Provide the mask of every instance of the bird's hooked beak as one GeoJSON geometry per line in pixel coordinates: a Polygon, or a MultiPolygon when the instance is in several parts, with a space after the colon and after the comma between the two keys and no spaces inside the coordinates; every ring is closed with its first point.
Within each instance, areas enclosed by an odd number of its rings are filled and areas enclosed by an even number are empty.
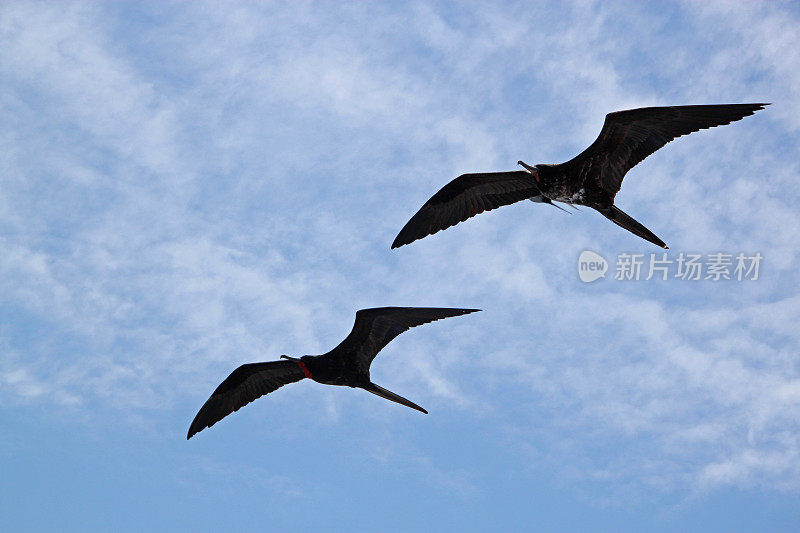
{"type": "MultiPolygon", "coordinates": [[[[541,182],[540,177],[539,177],[537,168],[529,165],[520,160],[519,159],[518,164],[524,167],[534,178],[537,183],[538,184],[542,183],[541,182]]],[[[540,192],[541,194],[541,189],[540,192]]]]}
{"type": "Polygon", "coordinates": [[[301,359],[290,357],[286,355],[281,355],[281,359],[286,359],[297,363],[302,370],[306,378],[314,379],[311,372],[302,360],[302,357],[301,359]]]}

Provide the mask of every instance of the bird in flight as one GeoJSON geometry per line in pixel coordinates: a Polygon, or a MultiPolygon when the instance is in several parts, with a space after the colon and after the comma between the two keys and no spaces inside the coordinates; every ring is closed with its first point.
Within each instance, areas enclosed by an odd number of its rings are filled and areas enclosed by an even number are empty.
{"type": "Polygon", "coordinates": [[[451,181],[425,203],[400,231],[392,245],[393,249],[450,227],[480,213],[527,199],[536,202],[552,204],[555,200],[573,206],[579,205],[593,208],[616,224],[642,238],[664,248],[669,247],[652,232],[614,205],[614,198],[619,191],[625,174],[637,164],[675,138],[703,129],[729,124],[764,108],[766,103],[747,104],[700,105],[644,108],[613,112],[607,115],[601,132],[592,145],[571,160],[560,164],[538,164],[533,166],[517,161],[525,170],[501,172],[464,174],[451,181]]]}
{"type": "Polygon", "coordinates": [[[480,311],[476,309],[391,307],[358,310],[352,331],[337,347],[325,354],[316,356],[306,355],[296,359],[282,354],[280,361],[244,364],[233,371],[216,389],[202,407],[192,422],[188,432],[187,439],[261,396],[274,391],[284,385],[308,378],[323,384],[356,387],[427,414],[425,409],[398,395],[371,382],[369,372],[371,363],[380,350],[400,334],[413,327],[444,318],[458,316],[480,311]]]}

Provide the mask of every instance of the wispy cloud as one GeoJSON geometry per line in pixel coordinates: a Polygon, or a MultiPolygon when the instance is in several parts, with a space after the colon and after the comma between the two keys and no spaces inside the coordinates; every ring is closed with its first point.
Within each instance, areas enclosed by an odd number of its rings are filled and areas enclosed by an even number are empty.
{"type": "MultiPolygon", "coordinates": [[[[781,5],[761,4],[736,10],[697,2],[653,11],[646,6],[589,2],[579,4],[473,5],[469,12],[438,4],[389,5],[239,4],[223,11],[212,5],[4,4],[0,10],[0,118],[0,289],[5,326],[0,331],[0,403],[62,404],[72,409],[156,410],[200,401],[237,364],[289,354],[322,353],[345,337],[357,308],[378,305],[475,306],[486,312],[418,328],[398,338],[376,361],[372,374],[443,416],[487,419],[520,454],[529,449],[532,468],[553,469],[575,486],[588,482],[591,497],[616,491],[689,494],[733,486],[797,492],[800,475],[800,368],[797,364],[797,217],[798,39],[796,13],[781,5]],[[640,105],[773,100],[774,107],[733,125],[681,139],[633,170],[618,197],[619,203],[680,251],[760,251],[765,257],[763,277],[750,285],[686,284],[579,285],[573,268],[581,249],[641,249],[642,244],[587,210],[570,218],[545,206],[517,205],[491,213],[397,251],[387,249],[396,231],[430,195],[459,172],[512,168],[518,158],[538,162],[567,160],[595,139],[607,111],[640,105]],[[152,18],[131,35],[119,27],[128,9],[152,18]]],[[[343,405],[367,406],[374,398],[287,388],[337,422],[343,405]]],[[[430,483],[475,488],[474,475],[418,460],[430,483]]]]}

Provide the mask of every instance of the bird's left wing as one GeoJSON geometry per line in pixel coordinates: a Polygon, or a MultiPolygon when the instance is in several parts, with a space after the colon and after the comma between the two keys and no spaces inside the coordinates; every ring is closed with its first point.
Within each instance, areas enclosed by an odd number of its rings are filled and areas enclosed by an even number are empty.
{"type": "Polygon", "coordinates": [[[187,439],[202,430],[213,425],[221,419],[265,394],[272,392],[284,385],[298,381],[306,377],[305,373],[298,363],[294,361],[273,361],[269,362],[244,364],[236,369],[221,383],[202,407],[194,419],[188,431],[187,439]]]}
{"type": "Polygon", "coordinates": [[[558,166],[574,179],[582,181],[586,175],[599,175],[602,187],[613,197],[620,189],[623,178],[630,169],[675,138],[704,129],[729,124],[752,114],[770,104],[755,103],[751,104],[733,104],[650,107],[613,112],[607,115],[601,132],[593,144],[573,159],[558,166]]]}
{"type": "Polygon", "coordinates": [[[371,363],[379,351],[400,334],[413,327],[444,318],[458,316],[480,311],[477,309],[441,308],[387,307],[360,310],[356,314],[355,323],[351,332],[336,348],[322,357],[355,357],[354,363],[364,370],[368,370],[371,363]]]}
{"type": "Polygon", "coordinates": [[[446,185],[425,203],[422,207],[406,224],[398,234],[391,247],[393,249],[407,244],[452,226],[480,213],[523,200],[540,194],[532,174],[524,170],[503,172],[462,174],[446,185]]]}

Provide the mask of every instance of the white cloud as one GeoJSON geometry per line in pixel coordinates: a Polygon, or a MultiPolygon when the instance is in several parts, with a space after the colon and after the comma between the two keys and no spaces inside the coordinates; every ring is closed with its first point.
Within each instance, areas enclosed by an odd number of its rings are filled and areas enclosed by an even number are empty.
{"type": "MultiPolygon", "coordinates": [[[[394,341],[372,369],[380,383],[448,416],[493,418],[517,449],[531,451],[534,468],[558,467],[564,476],[630,491],[703,491],[731,485],[797,491],[799,449],[797,327],[800,303],[795,296],[798,231],[796,181],[797,56],[791,14],[767,5],[722,14],[719,7],[694,4],[681,8],[700,17],[681,26],[681,37],[642,7],[586,3],[561,10],[540,4],[457,12],[440,6],[319,8],[245,4],[226,10],[188,3],[130,43],[116,37],[102,5],[6,4],[0,10],[0,75],[11,81],[0,90],[0,117],[12,127],[0,134],[0,286],[5,304],[49,331],[37,341],[16,321],[0,332],[5,348],[0,363],[2,402],[54,402],[88,410],[101,400],[115,409],[153,409],[200,398],[236,364],[280,355],[325,352],[348,333],[355,308],[379,305],[475,306],[486,312],[419,328],[394,341]],[[573,267],[580,250],[640,248],[640,243],[588,209],[572,216],[528,203],[498,210],[394,252],[388,250],[393,235],[428,196],[461,171],[510,169],[516,161],[557,161],[571,157],[595,138],[607,111],[640,105],[772,98],[776,105],[741,122],[681,139],[630,172],[619,198],[620,205],[680,251],[760,251],[765,257],[762,279],[751,284],[578,284],[573,267]],[[713,17],[712,38],[694,34],[713,17]]],[[[338,421],[344,401],[364,405],[377,399],[299,389],[281,394],[300,395],[338,421]]],[[[419,459],[431,482],[471,487],[470,475],[434,469],[419,459]]]]}

